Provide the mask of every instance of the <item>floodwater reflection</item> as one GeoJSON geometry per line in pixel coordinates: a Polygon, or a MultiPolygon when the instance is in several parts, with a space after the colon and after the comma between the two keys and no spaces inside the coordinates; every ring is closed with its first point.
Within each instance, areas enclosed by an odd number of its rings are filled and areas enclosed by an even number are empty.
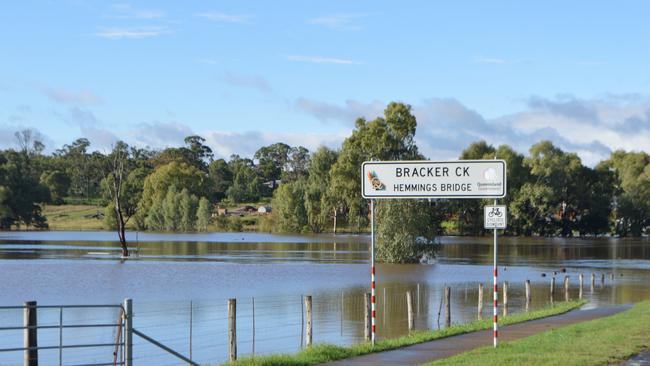
{"type": "MultiPolygon", "coordinates": [[[[300,295],[312,295],[314,300],[314,341],[346,344],[363,341],[364,292],[370,291],[368,236],[278,235],[252,233],[168,234],[129,234],[131,244],[138,255],[124,262],[120,262],[118,246],[112,232],[2,232],[0,236],[1,305],[15,305],[34,299],[41,304],[68,304],[119,303],[125,298],[133,298],[136,328],[184,353],[189,353],[190,301],[192,310],[193,358],[203,364],[226,360],[226,300],[235,297],[238,302],[238,337],[240,354],[279,352],[292,352],[304,345],[304,311],[300,295]],[[255,322],[255,338],[253,342],[253,318],[255,322]]],[[[577,298],[579,273],[584,275],[583,295],[594,306],[632,302],[650,298],[650,252],[648,239],[591,238],[587,239],[499,238],[499,281],[509,281],[509,308],[511,314],[524,310],[524,280],[532,280],[532,309],[550,304],[550,281],[555,271],[557,282],[555,301],[564,301],[562,283],[565,276],[569,276],[571,298],[577,298]],[[593,291],[591,285],[591,273],[596,276],[593,291]]],[[[406,291],[412,291],[416,329],[432,329],[444,323],[444,312],[439,315],[443,288],[448,285],[452,291],[452,323],[462,323],[477,318],[478,283],[485,284],[484,319],[491,315],[492,238],[445,237],[435,262],[427,265],[380,264],[377,269],[378,295],[377,331],[380,338],[398,336],[408,333],[406,291]]],[[[105,357],[87,350],[65,352],[64,363],[107,362],[105,357]]],[[[156,364],[175,364],[175,360],[153,348],[139,342],[137,352],[156,364]]],[[[66,320],[115,319],[116,313],[66,313],[66,320]]],[[[87,331],[83,334],[70,332],[65,336],[71,341],[77,338],[110,341],[114,334],[87,331]]],[[[0,348],[20,345],[23,339],[19,333],[0,335],[0,348]]],[[[19,312],[0,312],[0,322],[6,326],[23,321],[19,312]]],[[[21,354],[0,354],[0,364],[21,364],[21,354]]],[[[39,322],[56,324],[59,315],[42,311],[39,322]]],[[[38,336],[40,342],[58,342],[58,334],[44,332],[38,336]]]]}

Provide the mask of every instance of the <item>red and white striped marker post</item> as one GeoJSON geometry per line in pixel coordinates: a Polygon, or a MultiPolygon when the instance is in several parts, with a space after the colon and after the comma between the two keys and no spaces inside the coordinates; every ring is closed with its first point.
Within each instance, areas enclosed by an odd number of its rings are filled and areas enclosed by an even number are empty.
{"type": "Polygon", "coordinates": [[[376,294],[375,271],[375,262],[374,245],[375,241],[374,230],[374,200],[370,200],[371,214],[371,341],[373,346],[375,344],[376,336],[376,294]]]}
{"type": "MultiPolygon", "coordinates": [[[[497,279],[498,275],[497,260],[497,230],[495,227],[494,232],[494,237],[493,248],[494,252],[493,265],[493,302],[493,345],[496,349],[498,342],[498,286],[497,279]]],[[[498,200],[494,199],[494,205],[496,206],[498,200]]]]}

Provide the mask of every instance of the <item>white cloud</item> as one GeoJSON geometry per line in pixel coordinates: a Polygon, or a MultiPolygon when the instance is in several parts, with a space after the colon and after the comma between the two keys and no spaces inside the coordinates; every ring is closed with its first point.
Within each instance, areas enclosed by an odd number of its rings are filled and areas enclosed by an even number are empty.
{"type": "MultiPolygon", "coordinates": [[[[413,105],[413,112],[418,121],[416,140],[422,153],[429,158],[442,159],[455,159],[471,142],[483,139],[494,145],[507,144],[525,154],[531,146],[543,139],[550,140],[564,150],[578,153],[584,163],[591,166],[608,157],[611,151],[618,149],[650,151],[650,99],[623,95],[589,99],[580,99],[569,96],[560,96],[553,98],[531,97],[522,111],[488,120],[478,112],[467,107],[453,98],[429,98],[413,105]]],[[[380,114],[386,102],[374,101],[370,104],[348,99],[342,106],[300,98],[295,103],[296,108],[324,122],[338,121],[349,127],[356,117],[365,116],[371,118],[380,114]]]]}
{"type": "Polygon", "coordinates": [[[356,14],[339,14],[335,15],[331,15],[313,18],[308,20],[309,23],[322,26],[328,28],[338,30],[358,30],[362,29],[360,25],[356,24],[355,25],[355,21],[360,18],[364,17],[364,15],[356,14]]]}
{"type": "Polygon", "coordinates": [[[320,63],[318,64],[325,63],[329,64],[352,65],[358,65],[362,63],[360,62],[348,59],[318,56],[293,55],[289,55],[291,56],[287,56],[287,59],[291,61],[301,62],[320,63]]]}
{"type": "Polygon", "coordinates": [[[155,148],[165,147],[180,146],[184,145],[184,138],[194,134],[191,128],[184,124],[179,122],[156,122],[144,123],[138,124],[135,129],[127,132],[128,140],[133,143],[139,146],[147,146],[155,148]]]}
{"type": "Polygon", "coordinates": [[[220,12],[204,12],[195,14],[196,16],[204,18],[214,22],[231,23],[238,23],[242,24],[245,23],[249,23],[252,18],[252,15],[242,14],[228,14],[220,12]]]}
{"type": "Polygon", "coordinates": [[[47,97],[56,102],[64,104],[85,105],[98,104],[102,103],[102,98],[91,92],[86,90],[78,91],[73,91],[62,89],[44,89],[43,92],[47,97]]]}
{"type": "Polygon", "coordinates": [[[298,98],[293,106],[300,111],[311,115],[323,122],[338,121],[343,121],[350,126],[353,126],[356,119],[362,117],[368,119],[372,119],[383,114],[386,104],[376,100],[369,103],[364,103],[354,100],[346,100],[344,105],[340,106],[324,102],[321,102],[305,98],[298,98]]]}
{"type": "Polygon", "coordinates": [[[129,4],[125,3],[121,3],[119,4],[115,4],[111,7],[114,13],[113,17],[117,18],[126,19],[156,19],[165,17],[165,12],[158,10],[153,10],[137,9],[129,4]]]}
{"type": "Polygon", "coordinates": [[[339,148],[342,142],[349,133],[346,130],[339,133],[304,133],[300,132],[292,133],[268,133],[256,131],[240,132],[218,131],[208,131],[201,135],[206,138],[207,143],[212,149],[216,157],[220,157],[226,159],[233,154],[239,154],[240,156],[251,157],[260,147],[272,144],[278,142],[283,142],[293,146],[303,146],[311,151],[315,151],[320,146],[327,146],[331,148],[339,148]]]}
{"type": "Polygon", "coordinates": [[[138,39],[149,38],[172,33],[170,29],[166,27],[154,26],[148,26],[144,27],[115,27],[103,28],[94,35],[99,37],[109,39],[138,39]]]}

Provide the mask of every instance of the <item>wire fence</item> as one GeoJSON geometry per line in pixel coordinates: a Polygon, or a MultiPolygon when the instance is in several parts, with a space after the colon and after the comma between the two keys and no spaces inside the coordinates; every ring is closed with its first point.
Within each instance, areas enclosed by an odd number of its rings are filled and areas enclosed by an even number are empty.
{"type": "MultiPolygon", "coordinates": [[[[199,364],[217,364],[228,360],[230,352],[228,298],[185,301],[133,301],[132,326],[139,332],[199,364]]],[[[124,325],[120,317],[122,305],[110,305],[105,307],[55,306],[38,306],[38,332],[39,360],[46,365],[107,364],[121,364],[124,339],[119,333],[124,325]],[[114,345],[102,347],[56,347],[77,344],[114,345]],[[114,352],[118,352],[117,362],[113,362],[115,356],[114,352]]],[[[307,345],[305,300],[302,294],[253,297],[236,298],[236,341],[238,357],[278,353],[294,353],[307,345]]],[[[409,310],[405,292],[410,292],[412,297],[411,311],[416,330],[437,329],[444,326],[443,285],[413,284],[386,284],[377,288],[377,339],[398,337],[409,333],[409,310]]],[[[312,318],[314,342],[346,345],[364,342],[365,313],[366,309],[365,288],[344,290],[319,291],[313,298],[312,318]]],[[[23,363],[25,327],[23,323],[24,307],[0,307],[0,365],[19,365],[23,363]]],[[[451,290],[450,308],[454,325],[477,319],[478,283],[455,284],[451,290]]],[[[179,365],[179,359],[142,337],[133,337],[133,364],[179,365]]],[[[510,283],[508,297],[509,314],[525,311],[525,283],[510,283]]],[[[597,285],[592,289],[587,278],[581,291],[577,279],[573,279],[568,290],[569,297],[576,300],[581,292],[586,299],[598,292],[612,291],[613,286],[603,286],[598,278],[597,285]]],[[[549,281],[533,282],[531,310],[544,307],[551,303],[549,281]]],[[[486,290],[492,281],[485,281],[484,318],[489,318],[491,313],[491,291],[486,290]]],[[[563,281],[558,281],[554,301],[564,301],[563,281]]]]}

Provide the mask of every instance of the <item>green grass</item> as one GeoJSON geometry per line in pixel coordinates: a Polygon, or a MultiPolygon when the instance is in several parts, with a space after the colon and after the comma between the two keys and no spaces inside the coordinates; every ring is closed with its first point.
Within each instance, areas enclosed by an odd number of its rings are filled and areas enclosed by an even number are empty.
{"type": "Polygon", "coordinates": [[[47,222],[50,230],[103,230],[103,219],[93,218],[89,216],[104,212],[104,207],[96,205],[67,205],[46,205],[43,210],[43,214],[47,218],[47,222]]]}
{"type": "Polygon", "coordinates": [[[516,341],[501,344],[496,350],[491,347],[481,348],[449,358],[430,363],[429,366],[444,366],[473,364],[485,366],[494,365],[502,366],[513,365],[566,365],[570,366],[587,365],[602,365],[617,364],[639,352],[650,347],[650,300],[636,304],[631,310],[608,317],[568,326],[542,333],[516,341]]]}
{"type": "MultiPolygon", "coordinates": [[[[449,328],[433,331],[417,331],[405,336],[393,339],[380,340],[373,346],[369,343],[363,343],[346,347],[327,344],[319,344],[294,354],[281,354],[257,357],[247,357],[232,363],[228,363],[224,365],[249,366],[256,365],[277,366],[275,365],[302,366],[313,365],[371,353],[389,350],[442,338],[491,328],[493,324],[491,320],[476,321],[465,324],[455,325],[449,328]]],[[[508,325],[564,313],[584,305],[586,301],[572,301],[557,304],[553,307],[527,313],[516,314],[498,319],[500,325],[508,325]]]]}

